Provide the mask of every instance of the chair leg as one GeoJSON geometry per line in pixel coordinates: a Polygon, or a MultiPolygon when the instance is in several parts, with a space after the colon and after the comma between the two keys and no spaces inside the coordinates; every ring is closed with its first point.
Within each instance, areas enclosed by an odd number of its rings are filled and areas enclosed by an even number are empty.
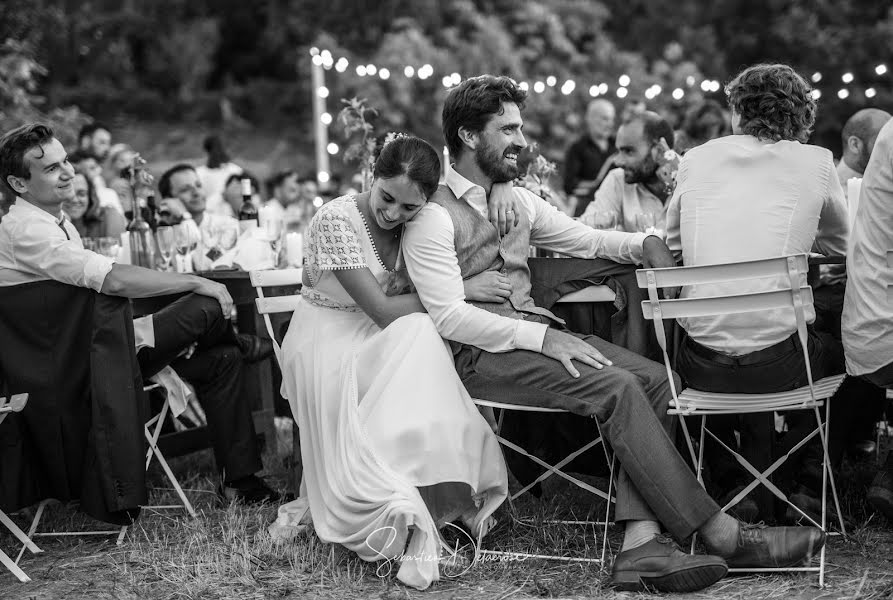
{"type": "MultiPolygon", "coordinates": [[[[50,500],[43,500],[38,505],[37,510],[27,533],[29,540],[33,539],[44,510],[49,501],[50,500]]],[[[23,545],[19,552],[15,562],[19,563],[28,545],[23,545]]]]}
{"type": "MultiPolygon", "coordinates": [[[[824,507],[827,494],[826,489],[826,480],[830,483],[831,489],[841,533],[845,538],[847,534],[844,521],[832,469],[830,462],[830,456],[828,451],[827,442],[830,430],[830,405],[831,399],[827,398],[825,405],[825,422],[823,428],[820,422],[818,425],[820,432],[824,455],[823,464],[823,514],[825,509],[824,507]]],[[[814,408],[816,418],[820,419],[818,408],[814,408]]],[[[823,522],[823,528],[827,523],[823,522]]]]}
{"type": "Polygon", "coordinates": [[[156,457],[171,484],[174,486],[175,490],[182,502],[183,506],[191,517],[195,518],[196,514],[192,506],[181,487],[177,479],[173,473],[163,455],[158,448],[156,444],[152,442],[152,438],[147,427],[145,431],[147,439],[150,441],[150,450],[156,457]]]}
{"type": "Polygon", "coordinates": [[[0,562],[11,572],[18,578],[20,582],[25,583],[32,581],[19,566],[4,552],[0,549],[0,562]]]}
{"type": "MultiPolygon", "coordinates": [[[[9,529],[18,540],[23,543],[22,553],[27,549],[34,554],[43,552],[6,514],[0,509],[0,522],[9,529]]],[[[22,554],[20,554],[16,562],[21,558],[22,554]]]]}

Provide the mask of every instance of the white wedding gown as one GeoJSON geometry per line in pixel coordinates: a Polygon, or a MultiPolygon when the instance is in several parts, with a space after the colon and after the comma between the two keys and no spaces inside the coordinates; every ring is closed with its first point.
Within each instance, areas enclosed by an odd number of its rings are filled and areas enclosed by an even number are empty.
{"type": "Polygon", "coordinates": [[[492,514],[507,496],[507,473],[498,442],[456,375],[450,352],[426,313],[403,316],[382,330],[352,301],[331,270],[367,267],[385,291],[396,289],[402,273],[385,270],[353,198],[340,198],[324,205],[311,224],[305,255],[307,278],[282,347],[283,395],[288,398],[300,431],[303,477],[299,499],[282,506],[270,532],[277,538],[293,536],[311,521],[321,541],[341,544],[368,562],[402,556],[397,576],[403,583],[423,590],[438,579],[439,526],[462,515],[472,516],[476,527],[492,514]]]}

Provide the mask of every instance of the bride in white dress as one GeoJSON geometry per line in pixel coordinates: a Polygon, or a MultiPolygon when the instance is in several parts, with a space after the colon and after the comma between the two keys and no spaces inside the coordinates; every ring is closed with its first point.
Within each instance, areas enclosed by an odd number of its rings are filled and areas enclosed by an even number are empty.
{"type": "MultiPolygon", "coordinates": [[[[354,197],[341,197],[323,206],[310,223],[302,296],[282,345],[283,395],[288,398],[300,432],[303,477],[299,499],[281,507],[270,533],[279,538],[292,536],[311,522],[321,540],[341,544],[367,561],[399,559],[398,580],[422,590],[439,578],[440,526],[457,519],[476,534],[493,526],[492,514],[507,496],[507,471],[496,437],[459,380],[450,353],[415,293],[398,295],[408,284],[399,256],[401,225],[414,216],[437,187],[440,169],[439,155],[429,144],[415,137],[400,137],[384,146],[375,165],[372,190],[354,197]]],[[[500,294],[505,282],[478,280],[465,285],[469,298],[484,300],[500,294]]]]}

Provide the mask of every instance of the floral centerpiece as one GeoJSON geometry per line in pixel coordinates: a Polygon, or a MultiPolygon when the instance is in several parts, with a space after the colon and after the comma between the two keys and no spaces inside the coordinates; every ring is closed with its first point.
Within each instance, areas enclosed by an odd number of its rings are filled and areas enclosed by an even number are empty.
{"type": "Polygon", "coordinates": [[[343,128],[345,137],[349,140],[359,133],[359,139],[348,145],[344,155],[344,161],[359,163],[363,180],[362,191],[366,191],[370,188],[376,144],[376,139],[373,134],[374,128],[368,119],[378,114],[377,110],[367,105],[367,99],[354,97],[348,100],[342,99],[344,106],[337,117],[343,128]]]}
{"type": "Polygon", "coordinates": [[[528,147],[532,157],[524,173],[515,180],[515,185],[528,189],[562,211],[566,213],[567,203],[562,193],[552,189],[549,182],[557,170],[556,164],[549,160],[538,151],[538,144],[534,142],[528,147]]]}

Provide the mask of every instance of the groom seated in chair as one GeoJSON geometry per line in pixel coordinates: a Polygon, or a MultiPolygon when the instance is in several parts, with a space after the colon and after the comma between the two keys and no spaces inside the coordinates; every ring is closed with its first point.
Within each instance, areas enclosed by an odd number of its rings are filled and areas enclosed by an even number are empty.
{"type": "Polygon", "coordinates": [[[0,175],[3,185],[15,200],[0,225],[0,287],[52,280],[114,296],[137,298],[186,294],[156,313],[133,321],[141,374],[148,378],[168,365],[196,388],[197,396],[205,412],[221,482],[218,492],[225,500],[239,499],[251,503],[277,500],[280,496],[254,474],[262,469],[250,407],[240,395],[243,363],[260,361],[272,355],[272,342],[252,336],[236,334],[228,320],[234,303],[224,285],[192,275],[160,272],[131,265],[116,264],[114,260],[85,249],[76,229],[61,210],[62,202],[72,197],[74,172],[66,151],[48,126],[32,123],[7,132],[0,140],[0,175]]]}
{"type": "MultiPolygon", "coordinates": [[[[583,258],[599,257],[657,268],[675,265],[667,245],[656,236],[594,230],[570,218],[524,188],[513,188],[516,215],[507,215],[518,224],[501,238],[487,219],[488,198],[494,183],[509,182],[519,176],[518,155],[526,147],[521,112],[527,94],[510,78],[485,75],[467,79],[448,94],[443,111],[443,132],[455,163],[437,192],[406,227],[403,246],[408,271],[421,299],[442,336],[452,342],[456,365],[463,380],[486,379],[496,388],[521,385],[548,398],[542,405],[597,418],[623,469],[618,473],[615,520],[626,524],[624,544],[614,563],[612,580],[620,589],[686,592],[705,588],[725,575],[728,567],[777,567],[795,565],[809,559],[825,543],[822,531],[811,527],[781,528],[747,527],[725,514],[703,489],[673,444],[675,418],[666,413],[672,395],[664,367],[594,336],[573,334],[549,311],[536,306],[530,296],[531,285],[527,258],[530,245],[583,258]],[[503,272],[511,284],[511,296],[503,302],[466,302],[462,280],[489,270],[503,272]],[[679,540],[699,531],[713,557],[684,554],[662,533],[661,524],[679,540]]],[[[487,398],[520,403],[521,398],[487,398]]]]}

